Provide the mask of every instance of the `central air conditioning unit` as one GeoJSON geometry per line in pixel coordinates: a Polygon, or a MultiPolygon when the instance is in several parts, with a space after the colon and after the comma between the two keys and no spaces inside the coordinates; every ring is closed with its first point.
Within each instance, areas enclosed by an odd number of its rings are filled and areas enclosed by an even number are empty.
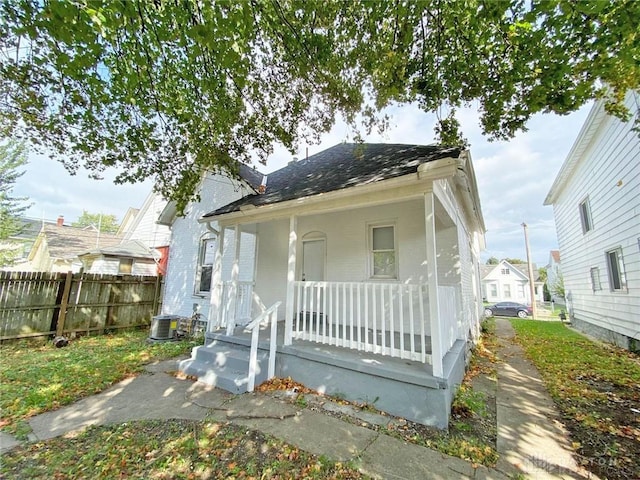
{"type": "Polygon", "coordinates": [[[175,340],[178,338],[177,331],[179,316],[173,315],[161,315],[152,317],[150,337],[148,338],[153,341],[164,341],[175,340]]]}

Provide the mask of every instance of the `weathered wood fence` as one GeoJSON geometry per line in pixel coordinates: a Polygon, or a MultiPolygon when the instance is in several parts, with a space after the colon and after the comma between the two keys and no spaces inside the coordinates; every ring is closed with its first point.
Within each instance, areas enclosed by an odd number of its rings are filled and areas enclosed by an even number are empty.
{"type": "Polygon", "coordinates": [[[154,276],[112,275],[80,273],[20,272],[0,272],[0,341],[22,338],[55,335],[68,335],[72,333],[101,333],[106,331],[150,325],[152,317],[158,313],[161,302],[162,278],[154,276]]]}

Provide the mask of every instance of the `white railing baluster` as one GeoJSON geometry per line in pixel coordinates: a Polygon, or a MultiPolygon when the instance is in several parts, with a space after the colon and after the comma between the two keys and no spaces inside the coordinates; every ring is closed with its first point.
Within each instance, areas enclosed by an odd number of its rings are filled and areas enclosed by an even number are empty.
{"type": "Polygon", "coordinates": [[[394,307],[393,298],[394,294],[393,289],[394,285],[389,285],[389,313],[390,311],[389,320],[390,344],[391,354],[393,357],[395,348],[395,339],[394,316],[394,307]]]}
{"type": "Polygon", "coordinates": [[[370,352],[369,345],[370,347],[369,334],[369,289],[370,285],[365,283],[364,288],[364,319],[365,323],[364,327],[365,339],[365,343],[364,348],[365,352],[370,352]]]}
{"type": "Polygon", "coordinates": [[[410,312],[410,347],[411,359],[415,356],[416,351],[415,350],[415,331],[414,320],[415,320],[413,304],[413,286],[410,286],[409,291],[409,301],[411,305],[410,312]]]}
{"type": "Polygon", "coordinates": [[[421,351],[421,355],[420,359],[424,364],[426,357],[426,342],[425,327],[426,319],[424,313],[423,288],[422,286],[418,286],[419,296],[420,321],[420,326],[421,344],[422,346],[421,351]]]}
{"type": "Polygon", "coordinates": [[[398,291],[399,295],[398,297],[399,309],[399,332],[400,354],[400,358],[405,358],[405,350],[404,345],[405,347],[404,336],[404,310],[403,295],[404,285],[401,285],[398,291]]]}
{"type": "MultiPolygon", "coordinates": [[[[423,285],[392,283],[344,282],[298,282],[294,285],[296,312],[294,317],[296,330],[294,334],[295,338],[402,358],[430,362],[432,357],[428,352],[429,340],[426,320],[427,310],[425,289],[423,285]]],[[[455,305],[453,299],[447,298],[448,301],[441,301],[443,311],[451,310],[448,304],[455,305]]],[[[446,345],[451,342],[447,331],[443,329],[443,338],[439,339],[446,345]]]]}

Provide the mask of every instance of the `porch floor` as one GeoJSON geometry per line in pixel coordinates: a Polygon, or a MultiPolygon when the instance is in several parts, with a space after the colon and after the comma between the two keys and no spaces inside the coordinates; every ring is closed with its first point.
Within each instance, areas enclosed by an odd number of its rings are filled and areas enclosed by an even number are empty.
{"type": "MultiPolygon", "coordinates": [[[[358,350],[347,345],[343,346],[306,340],[294,339],[292,345],[284,346],[284,321],[279,321],[277,331],[277,352],[290,354],[321,363],[327,363],[363,373],[396,379],[401,382],[434,388],[440,388],[440,379],[433,377],[432,366],[428,364],[406,358],[393,357],[377,352],[358,350]]],[[[243,326],[237,326],[232,336],[226,335],[226,330],[222,329],[207,333],[207,343],[213,341],[226,342],[249,347],[251,343],[251,333],[245,330],[243,326]]],[[[270,327],[265,325],[260,328],[258,348],[268,351],[270,343],[270,327]]],[[[414,336],[415,351],[420,353],[421,345],[420,336],[414,336]]],[[[426,354],[431,355],[431,344],[430,337],[426,337],[426,354]]],[[[397,349],[400,344],[399,332],[394,332],[394,341],[397,349]]],[[[410,345],[410,334],[404,334],[405,348],[410,345]]],[[[387,343],[390,338],[390,332],[386,331],[387,343]]],[[[368,333],[369,340],[373,337],[371,329],[368,333]]],[[[365,338],[365,332],[362,328],[361,338],[365,338]]],[[[346,340],[349,340],[349,331],[347,327],[346,340]]],[[[357,339],[357,333],[354,327],[354,338],[357,339]]],[[[379,341],[382,335],[377,331],[379,341]]]]}

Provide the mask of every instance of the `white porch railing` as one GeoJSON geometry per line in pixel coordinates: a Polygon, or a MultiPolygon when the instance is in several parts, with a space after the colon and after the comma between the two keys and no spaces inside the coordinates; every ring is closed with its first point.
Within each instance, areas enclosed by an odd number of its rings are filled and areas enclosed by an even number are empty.
{"type": "Polygon", "coordinates": [[[293,283],[295,288],[295,305],[292,338],[306,340],[402,358],[431,363],[431,343],[428,318],[428,302],[426,286],[413,284],[391,283],[323,282],[298,281],[293,283]]]}
{"type": "Polygon", "coordinates": [[[245,325],[251,321],[251,317],[253,298],[253,292],[254,282],[237,282],[236,295],[235,300],[233,297],[232,281],[222,282],[222,287],[221,302],[219,316],[219,326],[226,327],[229,321],[235,322],[235,325],[245,325]]]}
{"type": "Polygon", "coordinates": [[[271,327],[270,336],[270,344],[268,366],[268,375],[267,380],[273,378],[275,374],[275,364],[277,333],[277,312],[281,302],[277,302],[244,327],[246,331],[251,331],[251,342],[249,363],[248,382],[247,388],[249,392],[253,392],[255,385],[255,379],[257,367],[257,351],[259,336],[260,325],[265,321],[270,322],[271,327]]]}

